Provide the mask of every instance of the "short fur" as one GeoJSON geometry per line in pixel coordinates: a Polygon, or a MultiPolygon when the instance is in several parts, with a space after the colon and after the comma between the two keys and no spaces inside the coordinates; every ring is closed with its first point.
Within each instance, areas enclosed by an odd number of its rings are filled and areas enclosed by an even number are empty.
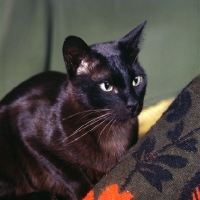
{"type": "Polygon", "coordinates": [[[138,126],[137,117],[142,108],[146,85],[146,74],[138,62],[139,44],[144,26],[146,21],[138,26],[126,36],[113,42],[102,43],[89,46],[81,39],[74,36],[67,37],[63,46],[63,54],[67,70],[67,74],[56,72],[46,72],[32,77],[15,88],[0,101],[0,199],[62,199],[79,200],[105,175],[137,140],[138,126]]]}

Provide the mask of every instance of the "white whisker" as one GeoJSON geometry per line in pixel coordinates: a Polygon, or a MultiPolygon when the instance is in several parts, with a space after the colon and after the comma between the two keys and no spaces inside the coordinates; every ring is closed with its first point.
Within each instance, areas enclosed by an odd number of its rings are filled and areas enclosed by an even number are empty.
{"type": "Polygon", "coordinates": [[[107,133],[107,136],[105,137],[108,137],[108,135],[111,129],[116,121],[116,119],[114,120],[113,121],[107,133]]]}
{"type": "Polygon", "coordinates": [[[94,124],[99,121],[103,118],[109,115],[111,113],[107,113],[105,114],[100,116],[93,119],[89,121],[85,124],[84,124],[77,129],[73,134],[74,134],[81,131],[82,130],[88,127],[89,126],[94,124]]]}
{"type": "Polygon", "coordinates": [[[66,137],[66,139],[62,140],[62,142],[66,142],[64,141],[66,140],[73,136],[77,133],[83,130],[96,123],[100,121],[106,117],[110,115],[110,113],[106,113],[106,114],[100,116],[93,119],[89,121],[85,124],[84,124],[77,129],[77,130],[73,132],[70,136],[66,137]]]}
{"type": "MultiPolygon", "coordinates": [[[[102,130],[99,135],[98,142],[100,141],[100,138],[103,132],[109,124],[111,124],[114,120],[112,118],[112,120],[108,122],[102,130]]],[[[110,131],[110,127],[109,129],[108,133],[110,131]]]]}
{"type": "Polygon", "coordinates": [[[93,110],[93,112],[91,113],[89,113],[80,118],[77,122],[84,122],[82,121],[81,120],[92,114],[95,114],[101,112],[108,111],[109,110],[110,112],[110,109],[104,109],[100,110],[93,110]]]}
{"type": "Polygon", "coordinates": [[[65,120],[69,119],[75,116],[86,113],[90,113],[86,115],[88,115],[99,112],[108,111],[111,109],[101,109],[93,110],[95,109],[91,109],[89,110],[78,112],[66,118],[63,118],[62,121],[65,120]]]}
{"type": "MultiPolygon", "coordinates": [[[[107,120],[107,118],[102,121],[102,122],[98,124],[88,131],[87,131],[83,134],[72,141],[67,143],[66,145],[68,145],[78,140],[90,132],[98,127],[107,120]]],[[[99,118],[95,123],[101,120],[99,118]]],[[[74,134],[74,133],[73,132],[73,134],[74,134]]]]}

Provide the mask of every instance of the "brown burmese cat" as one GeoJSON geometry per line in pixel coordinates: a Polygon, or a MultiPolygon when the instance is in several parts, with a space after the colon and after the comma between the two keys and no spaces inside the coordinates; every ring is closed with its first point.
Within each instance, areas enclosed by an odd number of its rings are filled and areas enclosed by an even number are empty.
{"type": "Polygon", "coordinates": [[[146,75],[138,61],[139,45],[145,21],[124,37],[113,42],[102,43],[89,46],[80,38],[73,36],[66,37],[63,47],[63,54],[68,74],[56,72],[46,72],[35,76],[24,82],[15,88],[0,101],[0,199],[63,199],[78,200],[85,196],[92,186],[98,182],[116,163],[137,140],[138,126],[137,117],[142,108],[146,85],[146,75]]]}

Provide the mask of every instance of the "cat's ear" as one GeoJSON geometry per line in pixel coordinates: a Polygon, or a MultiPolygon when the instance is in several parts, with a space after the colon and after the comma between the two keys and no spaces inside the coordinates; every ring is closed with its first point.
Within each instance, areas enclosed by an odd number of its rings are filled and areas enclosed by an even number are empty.
{"type": "Polygon", "coordinates": [[[90,49],[88,45],[80,38],[75,36],[70,36],[66,38],[63,45],[63,55],[67,70],[70,77],[72,77],[76,75],[77,68],[78,68],[82,60],[89,55],[90,49]]]}
{"type": "Polygon", "coordinates": [[[147,21],[145,21],[139,25],[125,36],[119,40],[117,41],[119,46],[124,50],[122,51],[127,51],[129,53],[130,51],[130,53],[135,50],[139,50],[139,45],[142,38],[142,33],[145,25],[147,21]]]}

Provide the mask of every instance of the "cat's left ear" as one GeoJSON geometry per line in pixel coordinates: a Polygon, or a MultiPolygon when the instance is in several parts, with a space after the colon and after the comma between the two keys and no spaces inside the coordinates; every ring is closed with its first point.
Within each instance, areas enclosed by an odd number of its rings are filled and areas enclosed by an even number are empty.
{"type": "Polygon", "coordinates": [[[139,45],[142,37],[142,33],[145,25],[147,21],[145,21],[139,25],[125,36],[119,40],[117,41],[119,46],[124,50],[122,51],[125,51],[129,53],[130,51],[130,53],[135,50],[139,50],[139,45]]]}
{"type": "Polygon", "coordinates": [[[89,47],[81,38],[74,36],[70,36],[66,38],[64,43],[63,46],[63,55],[67,70],[69,77],[74,77],[76,74],[77,69],[80,65],[81,61],[88,56],[90,52],[90,48],[89,47]]]}

